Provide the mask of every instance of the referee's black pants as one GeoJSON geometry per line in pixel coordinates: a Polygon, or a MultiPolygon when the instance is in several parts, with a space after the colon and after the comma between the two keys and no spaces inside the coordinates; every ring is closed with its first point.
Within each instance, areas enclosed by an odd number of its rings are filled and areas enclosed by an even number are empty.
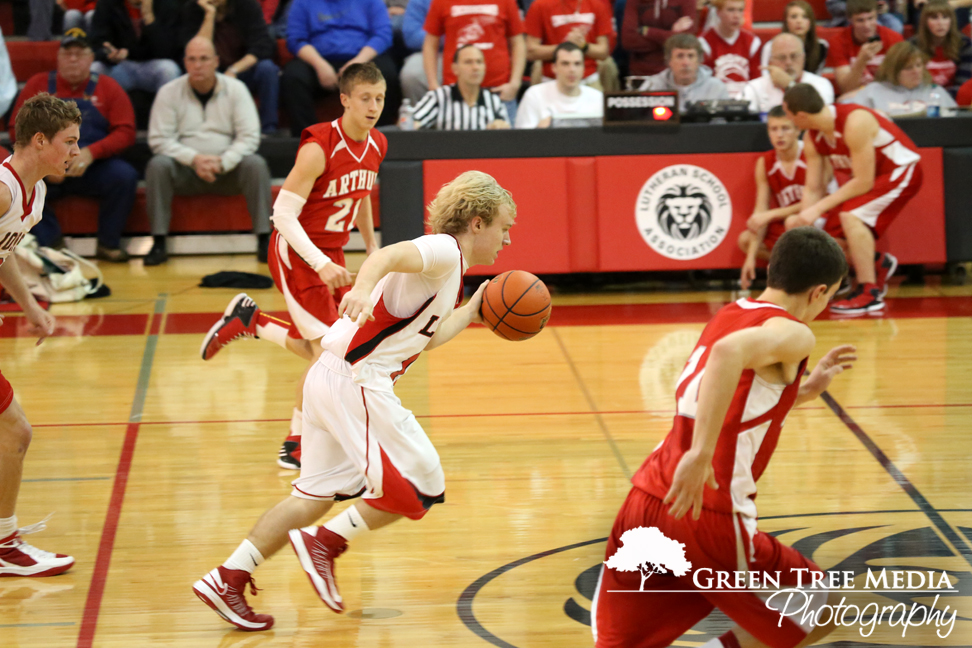
{"type": "MultiPolygon", "coordinates": [[[[285,65],[280,82],[282,101],[289,115],[291,132],[294,137],[299,137],[304,129],[318,122],[316,115],[315,101],[318,97],[339,93],[338,89],[326,90],[320,85],[314,68],[299,58],[295,58],[285,65]]],[[[401,91],[398,74],[393,58],[387,54],[381,54],[373,60],[385,78],[387,87],[385,103],[378,125],[388,125],[397,123],[399,109],[401,102],[401,91]]],[[[327,58],[328,63],[337,71],[345,64],[347,60],[327,58]]]]}

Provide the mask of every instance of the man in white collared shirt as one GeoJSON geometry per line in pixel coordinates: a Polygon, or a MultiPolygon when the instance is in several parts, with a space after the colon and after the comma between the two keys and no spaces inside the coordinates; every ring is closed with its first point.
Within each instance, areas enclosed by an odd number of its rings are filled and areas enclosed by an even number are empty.
{"type": "Polygon", "coordinates": [[[147,209],[154,239],[153,247],[145,259],[145,265],[157,265],[167,261],[166,240],[171,219],[171,202],[174,195],[218,194],[225,195],[243,194],[259,241],[258,258],[265,263],[270,229],[271,190],[269,169],[265,160],[256,154],[260,141],[260,122],[255,104],[247,88],[241,81],[217,73],[218,59],[212,41],[196,36],[186,45],[185,58],[186,74],[166,84],[160,89],[152,106],[149,128],[149,144],[154,155],[146,167],[147,209]]]}
{"type": "Polygon", "coordinates": [[[751,112],[766,114],[774,107],[782,104],[784,92],[790,86],[796,83],[807,83],[816,89],[827,105],[834,103],[834,90],[830,81],[818,75],[804,70],[805,55],[803,42],[796,36],[789,33],[780,33],[771,42],[771,51],[768,65],[761,76],[748,82],[744,87],[743,98],[749,101],[751,112]]]}

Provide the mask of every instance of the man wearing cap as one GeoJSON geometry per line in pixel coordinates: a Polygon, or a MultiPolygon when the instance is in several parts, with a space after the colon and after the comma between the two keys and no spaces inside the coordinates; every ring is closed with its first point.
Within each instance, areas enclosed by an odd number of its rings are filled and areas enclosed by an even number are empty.
{"type": "Polygon", "coordinates": [[[125,91],[112,78],[91,72],[94,54],[84,32],[73,28],[62,40],[58,53],[56,71],[39,73],[30,78],[21,92],[9,122],[11,140],[15,139],[15,118],[24,102],[39,93],[47,92],[62,99],[75,101],[82,114],[79,145],[81,154],[72,160],[63,182],[47,178],[48,191],[43,220],[32,230],[41,245],[55,246],[61,238],[61,231],[51,206],[58,198],[70,195],[81,195],[100,199],[97,254],[98,258],[114,262],[128,261],[128,254],[120,247],[121,236],[135,200],[138,178],[136,170],[119,156],[134,143],[136,131],[133,107],[125,91]]]}

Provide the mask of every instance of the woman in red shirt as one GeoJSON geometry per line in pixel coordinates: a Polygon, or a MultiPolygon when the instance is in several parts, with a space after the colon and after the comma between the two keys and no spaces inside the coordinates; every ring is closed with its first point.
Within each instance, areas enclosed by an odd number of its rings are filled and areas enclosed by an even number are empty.
{"type": "Polygon", "coordinates": [[[946,0],[930,0],[922,9],[916,35],[911,39],[926,56],[928,60],[926,66],[935,83],[945,88],[954,96],[958,88],[972,77],[972,41],[958,31],[955,11],[946,0]]]}

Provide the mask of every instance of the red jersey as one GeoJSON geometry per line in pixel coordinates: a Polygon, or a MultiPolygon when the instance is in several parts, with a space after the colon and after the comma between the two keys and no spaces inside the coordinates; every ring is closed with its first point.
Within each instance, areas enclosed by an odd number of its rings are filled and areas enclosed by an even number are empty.
{"type": "MultiPolygon", "coordinates": [[[[846,65],[852,65],[856,59],[862,45],[855,42],[853,38],[853,28],[849,26],[838,32],[834,38],[830,39],[830,47],[828,57],[828,66],[835,68],[846,65]]],[[[878,70],[889,48],[893,45],[903,40],[902,35],[888,28],[878,25],[877,30],[882,42],[882,47],[878,54],[871,58],[861,76],[861,86],[873,81],[878,70]]]]}
{"type": "Polygon", "coordinates": [[[943,87],[948,88],[954,84],[957,71],[957,65],[955,61],[945,56],[943,48],[939,46],[935,48],[934,56],[927,61],[926,68],[929,73],[932,77],[934,83],[943,87]]]}
{"type": "Polygon", "coordinates": [[[840,184],[845,184],[852,176],[851,172],[852,168],[850,152],[843,137],[847,117],[856,110],[864,110],[871,114],[878,120],[879,130],[873,142],[875,153],[875,177],[885,176],[897,173],[899,168],[918,163],[921,159],[915,144],[896,124],[872,109],[853,104],[835,104],[825,107],[833,113],[835,120],[835,128],[832,141],[821,131],[812,130],[808,131],[816,149],[820,155],[829,157],[835,176],[840,184]]]}
{"type": "MultiPolygon", "coordinates": [[[[602,0],[535,0],[526,15],[525,26],[527,35],[537,38],[545,45],[557,45],[566,41],[568,35],[574,29],[580,29],[585,35],[588,43],[595,44],[600,36],[607,36],[609,41],[609,51],[613,51],[616,39],[613,16],[610,7],[602,0]]],[[[585,57],[584,78],[594,74],[598,70],[597,60],[585,57]]],[[[543,63],[543,75],[549,78],[554,78],[552,63],[548,61],[543,63]]]]}
{"type": "Polygon", "coordinates": [[[443,59],[446,63],[443,67],[443,85],[450,85],[457,81],[450,64],[457,49],[462,46],[472,44],[482,50],[486,65],[486,72],[482,87],[493,88],[509,82],[511,71],[511,61],[508,38],[521,34],[524,30],[516,0],[432,0],[424,27],[428,34],[438,37],[445,36],[443,59]]]}
{"type": "MultiPolygon", "coordinates": [[[[743,372],[720,432],[713,460],[714,473],[719,489],[705,488],[703,508],[726,513],[738,512],[752,519],[756,517],[756,483],[765,470],[776,446],[785,419],[795,402],[807,359],[800,362],[795,381],[791,385],[771,384],[758,377],[752,368],[743,372]]],[[[716,342],[732,333],[748,328],[761,326],[770,319],[778,317],[799,321],[777,305],[748,299],[741,299],[720,309],[704,330],[676,385],[676,414],[671,431],[641,466],[632,480],[635,487],[659,499],[663,499],[669,490],[675,470],[683,454],[691,448],[699,390],[710,351],[716,342]]]]}
{"type": "Polygon", "coordinates": [[[387,139],[382,133],[374,129],[370,130],[366,142],[356,142],[343,133],[340,119],[327,123],[320,123],[304,129],[301,138],[300,147],[311,141],[322,147],[327,162],[325,172],[318,177],[299,216],[299,222],[313,243],[322,249],[343,247],[348,241],[362,200],[368,197],[374,185],[379,167],[387,152],[387,139]]]}
{"type": "MultiPolygon", "coordinates": [[[[788,207],[798,203],[802,200],[803,188],[805,184],[806,170],[806,160],[804,155],[802,142],[798,142],[799,154],[790,173],[793,175],[788,175],[783,163],[777,158],[777,151],[773,149],[762,154],[765,166],[766,175],[770,190],[778,208],[788,207]]],[[[764,240],[775,242],[785,231],[785,219],[779,219],[769,222],[764,240]]]]}
{"type": "Polygon", "coordinates": [[[733,98],[742,98],[742,88],[748,80],[760,77],[760,57],[761,41],[759,36],[741,29],[732,41],[727,41],[713,28],[709,28],[698,38],[705,54],[703,63],[712,69],[714,77],[726,83],[733,98]]]}

